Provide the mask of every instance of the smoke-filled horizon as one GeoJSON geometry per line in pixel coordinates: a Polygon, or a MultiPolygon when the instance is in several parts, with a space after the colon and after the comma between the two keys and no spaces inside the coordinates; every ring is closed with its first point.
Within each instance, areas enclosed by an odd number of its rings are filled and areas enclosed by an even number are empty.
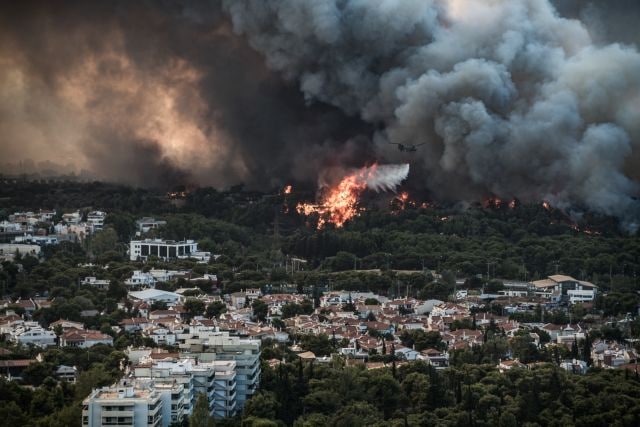
{"type": "Polygon", "coordinates": [[[254,187],[313,181],[333,167],[359,167],[376,160],[382,163],[411,163],[411,182],[442,200],[473,200],[492,195],[530,202],[544,199],[562,208],[586,209],[617,216],[632,229],[639,221],[640,61],[636,23],[640,13],[638,2],[621,0],[599,3],[568,0],[263,0],[237,0],[217,2],[66,2],[61,6],[38,2],[3,5],[0,22],[0,163],[28,158],[75,165],[102,178],[148,186],[182,183],[222,186],[243,182],[254,187]],[[402,152],[389,143],[422,144],[415,152],[402,152]]]}

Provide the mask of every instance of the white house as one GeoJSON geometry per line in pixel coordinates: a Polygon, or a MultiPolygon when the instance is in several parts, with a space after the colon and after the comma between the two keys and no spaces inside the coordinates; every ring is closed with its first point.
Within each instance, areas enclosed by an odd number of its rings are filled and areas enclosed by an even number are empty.
{"type": "Polygon", "coordinates": [[[25,345],[30,344],[41,347],[45,347],[51,345],[55,345],[57,336],[54,333],[39,326],[25,326],[26,324],[16,328],[11,334],[9,340],[25,345]]]}
{"type": "Polygon", "coordinates": [[[151,217],[144,217],[136,221],[137,228],[139,233],[145,233],[153,229],[156,229],[162,226],[166,225],[166,221],[162,220],[157,220],[151,217]]]}
{"type": "Polygon", "coordinates": [[[61,336],[60,343],[61,347],[71,347],[88,348],[98,344],[113,345],[113,338],[110,336],[102,333],[98,331],[86,330],[81,331],[72,329],[66,332],[61,336]]]}
{"type": "Polygon", "coordinates": [[[148,287],[152,288],[155,287],[156,281],[155,277],[150,273],[146,273],[140,270],[135,270],[130,278],[126,279],[124,283],[126,286],[133,287],[148,287]]]}
{"type": "Polygon", "coordinates": [[[151,338],[158,345],[174,345],[176,341],[176,337],[175,333],[167,328],[159,326],[150,326],[152,327],[145,328],[143,332],[144,336],[151,338]]]}
{"type": "Polygon", "coordinates": [[[91,286],[97,289],[103,290],[107,290],[108,289],[110,284],[110,280],[98,279],[95,277],[85,277],[81,282],[81,284],[87,286],[91,286]]]}
{"type": "Polygon", "coordinates": [[[150,305],[157,301],[164,302],[169,306],[173,306],[179,302],[183,301],[184,297],[182,295],[172,292],[155,289],[148,289],[140,291],[129,292],[129,297],[133,300],[144,301],[150,305]]]}

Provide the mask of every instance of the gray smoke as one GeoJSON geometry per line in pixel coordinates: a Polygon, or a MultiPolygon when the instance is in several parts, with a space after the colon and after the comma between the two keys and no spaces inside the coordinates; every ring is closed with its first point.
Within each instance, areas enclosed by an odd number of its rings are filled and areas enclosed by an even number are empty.
{"type": "Polygon", "coordinates": [[[147,186],[193,183],[223,187],[241,182],[260,188],[291,183],[316,183],[319,176],[372,163],[411,163],[410,183],[430,191],[437,199],[475,201],[488,195],[534,202],[545,199],[566,209],[589,209],[618,216],[631,228],[640,218],[638,203],[640,112],[640,62],[637,50],[640,2],[633,0],[588,1],[568,0],[328,0],[141,1],[105,0],[100,2],[23,0],[0,3],[0,172],[9,171],[12,163],[23,172],[38,164],[55,171],[72,165],[100,178],[147,186]],[[413,154],[386,143],[424,144],[413,154]]]}
{"type": "Polygon", "coordinates": [[[640,218],[639,185],[625,170],[636,170],[640,125],[640,55],[634,45],[594,41],[595,27],[588,28],[579,20],[562,18],[549,0],[267,0],[228,0],[223,3],[233,22],[234,31],[246,37],[252,47],[264,55],[268,66],[299,86],[308,103],[328,103],[379,127],[373,138],[380,157],[396,163],[411,158],[421,167],[425,184],[438,198],[469,199],[492,195],[507,199],[514,197],[526,202],[546,200],[560,207],[584,208],[620,217],[630,229],[635,229],[640,218]],[[401,153],[388,142],[408,144],[427,143],[414,154],[401,153]]]}
{"type": "Polygon", "coordinates": [[[372,156],[369,125],[327,104],[308,107],[298,89],[267,68],[261,55],[233,33],[228,16],[222,11],[220,2],[204,0],[185,1],[69,0],[59,2],[25,0],[0,3],[0,173],[34,172],[23,165],[39,165],[46,161],[60,165],[70,165],[98,178],[149,187],[196,184],[222,187],[242,183],[264,189],[293,180],[315,184],[319,172],[328,165],[362,166],[357,162],[372,156]]]}

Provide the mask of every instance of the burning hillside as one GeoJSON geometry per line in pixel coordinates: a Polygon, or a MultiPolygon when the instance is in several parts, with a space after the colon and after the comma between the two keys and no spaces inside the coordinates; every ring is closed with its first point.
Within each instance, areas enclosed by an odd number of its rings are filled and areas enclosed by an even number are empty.
{"type": "Polygon", "coordinates": [[[331,223],[340,228],[350,219],[357,215],[361,208],[359,204],[360,197],[365,190],[370,189],[377,192],[384,191],[394,191],[401,182],[407,177],[409,170],[409,164],[389,165],[375,165],[353,171],[345,176],[335,185],[320,185],[318,203],[298,203],[297,208],[298,213],[309,216],[314,214],[318,216],[318,229],[324,228],[327,223],[331,223]]]}

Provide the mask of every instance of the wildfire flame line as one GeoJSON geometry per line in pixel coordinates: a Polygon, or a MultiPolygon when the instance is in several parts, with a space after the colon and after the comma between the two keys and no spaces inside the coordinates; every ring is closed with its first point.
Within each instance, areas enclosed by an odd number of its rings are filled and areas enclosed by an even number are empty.
{"type": "Polygon", "coordinates": [[[318,229],[324,228],[327,223],[332,223],[337,227],[341,227],[349,220],[357,215],[360,211],[358,204],[361,195],[369,186],[377,191],[384,190],[394,190],[399,183],[408,175],[409,165],[385,165],[379,166],[375,164],[356,171],[346,176],[334,187],[326,189],[321,198],[321,202],[316,204],[308,203],[299,203],[296,208],[299,213],[308,216],[312,214],[318,214],[318,229]]]}

